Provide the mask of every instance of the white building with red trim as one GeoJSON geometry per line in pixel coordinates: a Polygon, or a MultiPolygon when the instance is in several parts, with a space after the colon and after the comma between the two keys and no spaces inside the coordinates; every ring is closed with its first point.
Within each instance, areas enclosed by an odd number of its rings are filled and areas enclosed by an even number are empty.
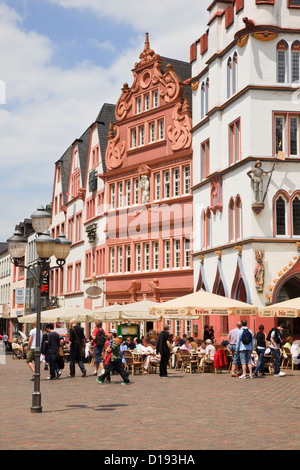
{"type": "MultiPolygon", "coordinates": [[[[248,302],[260,306],[299,296],[300,278],[299,242],[300,238],[300,96],[299,88],[300,60],[300,0],[271,1],[243,0],[212,1],[208,9],[209,14],[208,29],[191,47],[193,106],[193,153],[194,287],[248,302]]],[[[293,320],[289,326],[291,335],[300,335],[299,320],[293,320]]],[[[227,320],[219,321],[219,336],[225,335],[230,327],[227,320]]]]}

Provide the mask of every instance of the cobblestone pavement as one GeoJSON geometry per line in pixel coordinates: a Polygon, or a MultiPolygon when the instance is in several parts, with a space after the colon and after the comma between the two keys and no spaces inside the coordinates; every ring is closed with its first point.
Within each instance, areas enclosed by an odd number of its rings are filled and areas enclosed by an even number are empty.
{"type": "Polygon", "coordinates": [[[24,360],[13,359],[7,354],[5,364],[0,364],[0,412],[2,424],[0,432],[0,449],[37,450],[84,450],[276,450],[298,450],[300,430],[300,370],[288,370],[285,377],[266,376],[245,380],[233,378],[226,372],[218,373],[192,374],[170,371],[170,379],[161,379],[158,374],[145,375],[135,374],[129,386],[122,386],[120,376],[112,376],[112,384],[97,384],[91,366],[87,364],[87,376],[83,379],[77,365],[75,378],[66,378],[69,372],[68,363],[60,379],[55,381],[47,380],[48,371],[41,370],[42,413],[34,414],[30,412],[33,388],[30,371],[24,360]]]}

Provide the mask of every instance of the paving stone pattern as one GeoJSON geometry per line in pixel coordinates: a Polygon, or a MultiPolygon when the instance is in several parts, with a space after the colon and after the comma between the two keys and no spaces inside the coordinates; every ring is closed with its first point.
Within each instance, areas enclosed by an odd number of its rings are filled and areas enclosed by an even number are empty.
{"type": "Polygon", "coordinates": [[[101,385],[96,382],[91,366],[87,364],[87,376],[83,378],[76,364],[76,378],[67,378],[69,371],[67,364],[60,380],[47,381],[48,371],[41,370],[42,413],[34,414],[30,411],[33,388],[30,371],[24,360],[12,359],[12,355],[7,355],[5,364],[0,364],[0,410],[2,425],[0,431],[0,450],[37,450],[206,450],[298,450],[300,439],[300,370],[288,370],[286,377],[267,376],[244,380],[233,378],[225,371],[218,374],[182,373],[171,370],[169,379],[161,379],[158,374],[134,374],[129,385],[122,385],[120,376],[112,376],[112,382],[101,385]]]}

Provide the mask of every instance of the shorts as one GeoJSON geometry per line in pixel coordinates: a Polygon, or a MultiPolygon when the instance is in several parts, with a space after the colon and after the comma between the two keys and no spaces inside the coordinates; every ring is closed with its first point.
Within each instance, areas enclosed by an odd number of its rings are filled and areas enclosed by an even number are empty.
{"type": "Polygon", "coordinates": [[[102,352],[103,348],[99,348],[98,346],[94,346],[94,353],[95,365],[98,365],[102,363],[103,362],[102,357],[102,352]]]}
{"type": "Polygon", "coordinates": [[[251,355],[252,351],[250,350],[242,350],[241,352],[240,350],[240,354],[241,364],[244,365],[251,364],[251,355]]]}
{"type": "Polygon", "coordinates": [[[238,353],[236,353],[236,345],[231,345],[230,347],[232,354],[233,365],[238,365],[240,361],[240,354],[238,353]]]}
{"type": "Polygon", "coordinates": [[[35,350],[33,349],[29,349],[26,354],[26,361],[27,363],[32,362],[34,361],[35,357],[35,350]]]}

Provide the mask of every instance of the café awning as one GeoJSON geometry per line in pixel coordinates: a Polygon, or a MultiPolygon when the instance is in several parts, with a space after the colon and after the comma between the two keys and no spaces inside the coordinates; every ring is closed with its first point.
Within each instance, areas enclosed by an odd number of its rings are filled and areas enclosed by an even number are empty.
{"type": "Polygon", "coordinates": [[[300,317],[300,297],[291,299],[278,303],[272,305],[264,308],[259,309],[258,313],[260,317],[278,317],[295,318],[300,317]]]}
{"type": "Polygon", "coordinates": [[[257,312],[257,307],[255,307],[250,304],[214,294],[209,293],[203,290],[190,294],[162,303],[157,307],[153,308],[152,312],[163,315],[164,318],[173,319],[197,319],[203,316],[212,315],[221,315],[225,316],[234,315],[255,315],[257,312]]]}

